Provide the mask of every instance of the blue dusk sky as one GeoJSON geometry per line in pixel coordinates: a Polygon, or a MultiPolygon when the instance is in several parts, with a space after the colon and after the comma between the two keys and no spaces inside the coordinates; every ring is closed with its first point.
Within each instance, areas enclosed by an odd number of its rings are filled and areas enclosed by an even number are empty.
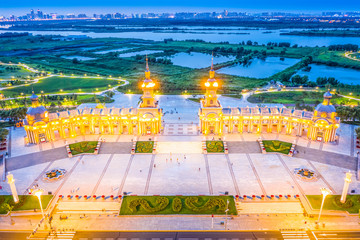
{"type": "Polygon", "coordinates": [[[132,1],[116,0],[29,0],[0,0],[0,14],[23,14],[29,12],[29,9],[40,9],[48,13],[107,13],[120,12],[125,13],[160,12],[199,11],[221,11],[225,9],[231,11],[245,11],[249,12],[270,11],[304,12],[319,13],[323,11],[360,11],[360,1],[358,0],[267,0],[201,0],[136,0],[132,1]]]}

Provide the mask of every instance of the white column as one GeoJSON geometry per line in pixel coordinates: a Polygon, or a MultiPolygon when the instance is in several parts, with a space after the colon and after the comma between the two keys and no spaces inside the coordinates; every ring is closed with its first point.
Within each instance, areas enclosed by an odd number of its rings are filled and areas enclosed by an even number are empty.
{"type": "Polygon", "coordinates": [[[352,174],[349,172],[346,173],[346,178],[344,180],[344,185],[341,198],[340,201],[343,203],[345,203],[348,191],[349,185],[351,181],[352,174]]]}
{"type": "Polygon", "coordinates": [[[19,200],[15,184],[15,181],[12,174],[9,174],[7,175],[8,183],[10,186],[11,191],[13,196],[14,201],[16,204],[19,200]]]}

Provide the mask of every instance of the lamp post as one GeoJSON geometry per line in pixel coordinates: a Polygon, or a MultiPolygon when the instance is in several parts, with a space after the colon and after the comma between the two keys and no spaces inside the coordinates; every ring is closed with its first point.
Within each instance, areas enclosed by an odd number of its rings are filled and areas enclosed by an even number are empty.
{"type": "Polygon", "coordinates": [[[39,201],[41,212],[44,219],[45,217],[43,209],[41,200],[41,196],[43,192],[43,190],[39,189],[33,191],[33,195],[37,196],[39,201]]]}
{"type": "Polygon", "coordinates": [[[229,200],[227,200],[227,206],[225,211],[226,215],[225,224],[225,232],[227,229],[227,218],[228,220],[227,215],[229,210],[228,205],[229,207],[229,200]]]}
{"type": "Polygon", "coordinates": [[[323,207],[325,199],[327,195],[332,194],[332,191],[329,189],[325,188],[321,188],[320,190],[322,195],[323,196],[320,210],[318,220],[319,223],[323,207]]]}

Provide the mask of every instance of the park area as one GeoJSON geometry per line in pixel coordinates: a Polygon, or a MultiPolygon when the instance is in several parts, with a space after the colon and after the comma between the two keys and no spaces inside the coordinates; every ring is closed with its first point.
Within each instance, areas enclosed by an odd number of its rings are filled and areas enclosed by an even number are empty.
{"type": "MultiPolygon", "coordinates": [[[[355,214],[360,213],[360,195],[348,195],[345,203],[341,203],[340,201],[341,195],[330,195],[326,197],[323,208],[325,210],[334,210],[347,211],[347,212],[355,214]]],[[[313,209],[320,209],[322,200],[322,195],[308,195],[306,196],[309,201],[310,202],[313,209]]]]}
{"type": "MultiPolygon", "coordinates": [[[[297,104],[295,103],[304,104],[308,104],[317,105],[323,101],[323,97],[324,91],[307,91],[278,91],[258,93],[252,95],[248,97],[248,101],[252,103],[267,103],[288,104],[297,104]]],[[[338,105],[342,104],[347,105],[353,105],[353,104],[357,105],[359,101],[352,99],[350,99],[336,95],[333,95],[332,100],[331,100],[333,104],[338,105]]]]}
{"type": "Polygon", "coordinates": [[[96,78],[86,77],[67,77],[53,76],[41,79],[36,83],[18,87],[5,89],[1,91],[6,97],[13,96],[17,96],[22,93],[28,95],[32,93],[33,90],[36,93],[44,92],[44,94],[53,93],[81,93],[96,92],[105,90],[111,87],[111,88],[119,85],[119,80],[112,80],[100,77],[96,78]]]}
{"type": "Polygon", "coordinates": [[[237,213],[233,196],[124,196],[121,206],[120,215],[157,215],[180,214],[192,214],[196,215],[200,214],[204,214],[225,215],[225,211],[227,206],[227,199],[229,202],[228,209],[229,207],[228,215],[236,215],[237,213]]]}
{"type": "MultiPolygon", "coordinates": [[[[11,195],[0,195],[0,214],[6,214],[10,211],[8,210],[14,211],[29,210],[40,209],[39,201],[37,197],[32,195],[19,195],[19,202],[15,204],[13,200],[13,196],[11,195]]],[[[44,209],[46,209],[53,196],[54,195],[42,195],[41,198],[42,205],[44,209]]]]}
{"type": "Polygon", "coordinates": [[[33,75],[33,73],[25,68],[20,66],[12,65],[4,65],[0,64],[0,80],[4,80],[15,79],[26,78],[29,76],[33,75]]]}

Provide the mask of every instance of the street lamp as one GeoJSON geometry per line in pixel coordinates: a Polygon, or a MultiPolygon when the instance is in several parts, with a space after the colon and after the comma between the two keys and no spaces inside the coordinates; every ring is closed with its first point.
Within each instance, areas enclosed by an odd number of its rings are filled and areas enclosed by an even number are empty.
{"type": "Polygon", "coordinates": [[[320,219],[323,207],[325,199],[327,195],[332,194],[332,191],[330,189],[326,188],[320,188],[321,193],[323,197],[322,200],[321,206],[318,219],[318,223],[320,220],[320,219]]]}
{"type": "Polygon", "coordinates": [[[229,207],[229,200],[227,200],[227,206],[225,211],[226,215],[225,224],[225,232],[227,229],[227,218],[228,220],[227,215],[229,210],[228,205],[229,207]]]}
{"type": "Polygon", "coordinates": [[[41,196],[43,192],[43,190],[39,189],[33,191],[33,195],[37,196],[39,201],[40,207],[42,214],[43,218],[45,218],[44,212],[43,209],[41,200],[41,196]]]}

